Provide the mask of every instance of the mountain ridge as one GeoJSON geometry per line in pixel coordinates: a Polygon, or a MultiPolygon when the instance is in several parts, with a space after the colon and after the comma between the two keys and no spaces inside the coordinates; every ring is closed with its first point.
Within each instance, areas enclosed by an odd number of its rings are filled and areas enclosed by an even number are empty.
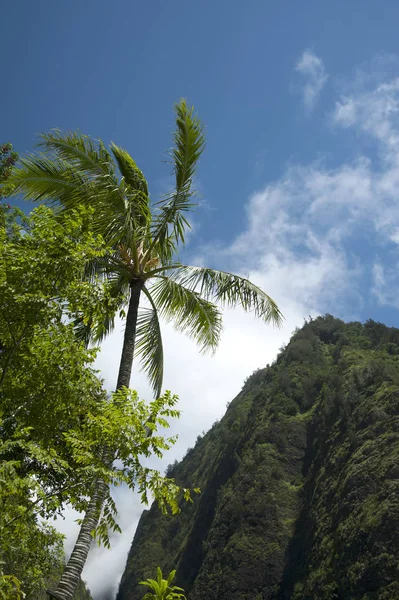
{"type": "Polygon", "coordinates": [[[329,315],[308,322],[296,332],[273,364],[252,374],[229,406],[224,417],[190,449],[180,463],[170,466],[168,473],[181,485],[201,488],[203,494],[176,517],[163,517],[155,505],[142,514],[120,584],[117,600],[138,600],[143,594],[136,582],[153,575],[158,564],[165,570],[177,569],[177,583],[185,589],[190,600],[221,600],[235,598],[246,600],[305,600],[309,599],[392,600],[399,597],[399,573],[396,557],[399,553],[399,331],[374,322],[347,324],[329,315]]]}

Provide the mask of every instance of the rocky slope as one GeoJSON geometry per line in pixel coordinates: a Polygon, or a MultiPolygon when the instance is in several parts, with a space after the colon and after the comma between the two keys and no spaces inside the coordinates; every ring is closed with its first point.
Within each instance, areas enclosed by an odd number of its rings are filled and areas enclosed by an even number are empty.
{"type": "Polygon", "coordinates": [[[180,483],[191,487],[200,486],[202,493],[176,517],[163,517],[155,506],[143,513],[128,557],[117,600],[137,600],[143,596],[143,588],[136,585],[139,580],[154,576],[157,564],[165,571],[177,568],[177,583],[185,589],[189,600],[333,600],[399,600],[399,331],[374,322],[345,324],[329,315],[310,322],[295,333],[274,364],[253,374],[229,406],[225,416],[189,451],[183,461],[170,467],[168,472],[180,483]]]}

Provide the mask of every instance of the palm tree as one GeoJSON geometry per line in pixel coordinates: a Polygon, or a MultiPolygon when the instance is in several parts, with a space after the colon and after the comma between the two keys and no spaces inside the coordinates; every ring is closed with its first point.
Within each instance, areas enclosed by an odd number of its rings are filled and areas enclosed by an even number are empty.
{"type": "Polygon", "coordinates": [[[175,586],[171,586],[176,574],[176,570],[171,571],[167,579],[163,579],[161,568],[157,567],[157,580],[149,579],[139,583],[140,585],[144,585],[150,588],[153,592],[147,592],[142,600],[186,600],[186,597],[182,588],[175,586]]]}
{"type": "MultiPolygon", "coordinates": [[[[111,251],[87,265],[86,277],[104,277],[111,289],[111,294],[121,306],[127,305],[126,324],[116,390],[129,386],[134,356],[138,357],[156,395],[160,394],[163,378],[163,351],[160,320],[172,321],[177,329],[188,334],[199,344],[201,351],[216,350],[222,330],[221,312],[216,303],[222,306],[241,306],[264,321],[280,325],[282,317],[276,303],[258,287],[245,278],[223,271],[181,264],[177,256],[178,248],[184,244],[186,231],[190,226],[186,215],[194,206],[193,179],[198,161],[204,148],[203,128],[193,109],[182,99],[176,106],[176,130],[170,155],[175,184],[173,190],[155,203],[150,203],[147,180],[130,155],[113,143],[108,151],[103,143],[78,133],[64,133],[57,131],[42,135],[40,145],[44,152],[23,158],[12,179],[16,193],[22,193],[25,199],[42,200],[54,205],[62,218],[63,213],[87,205],[93,208],[90,226],[94,232],[101,233],[111,251]],[[139,305],[143,297],[147,306],[139,305]]],[[[91,540],[91,532],[99,521],[107,486],[99,481],[83,522],[77,542],[54,597],[63,600],[71,599],[86,560],[91,540]]],[[[79,332],[87,340],[100,340],[111,331],[114,325],[114,314],[108,312],[101,318],[86,319],[77,324],[79,332]]]]}

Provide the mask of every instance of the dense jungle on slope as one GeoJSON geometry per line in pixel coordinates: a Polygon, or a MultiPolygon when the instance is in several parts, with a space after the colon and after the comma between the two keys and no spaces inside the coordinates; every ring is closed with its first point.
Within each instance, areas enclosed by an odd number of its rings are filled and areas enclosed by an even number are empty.
{"type": "Polygon", "coordinates": [[[136,582],[152,576],[158,564],[165,572],[177,568],[176,584],[185,589],[189,600],[309,600],[399,600],[399,432],[399,330],[372,321],[347,323],[328,315],[308,322],[296,332],[273,364],[252,374],[237,397],[229,405],[225,416],[189,450],[182,462],[170,466],[167,473],[183,486],[200,486],[202,493],[192,504],[183,506],[181,514],[172,518],[163,517],[155,506],[143,512],[128,558],[116,600],[138,600],[143,594],[136,582]]]}

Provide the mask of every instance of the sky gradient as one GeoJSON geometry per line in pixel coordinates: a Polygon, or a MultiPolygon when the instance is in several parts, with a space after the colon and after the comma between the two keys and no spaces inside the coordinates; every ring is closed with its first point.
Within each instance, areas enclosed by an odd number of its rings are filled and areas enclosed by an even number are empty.
{"type": "MultiPolygon", "coordinates": [[[[193,217],[193,229],[184,257],[190,264],[200,263],[249,276],[277,301],[287,320],[281,331],[263,326],[238,310],[226,312],[224,338],[215,357],[199,356],[192,342],[165,327],[165,387],[180,395],[183,416],[173,428],[181,437],[160,468],[182,456],[199,434],[223,415],[226,403],[238,393],[246,375],[274,360],[278,350],[305,317],[329,312],[348,321],[372,319],[399,327],[399,41],[397,35],[399,5],[395,0],[346,2],[239,0],[194,2],[179,0],[138,2],[122,0],[111,4],[105,0],[14,1],[1,9],[0,32],[3,48],[0,142],[11,141],[19,153],[33,150],[37,135],[52,128],[75,129],[125,147],[144,171],[154,200],[167,188],[169,171],[164,161],[173,129],[173,103],[182,96],[194,105],[205,126],[207,145],[198,172],[199,206],[193,217]]],[[[108,599],[120,576],[141,508],[123,489],[116,496],[125,533],[114,540],[112,553],[96,549],[84,574],[97,600],[108,599]]],[[[121,322],[105,344],[98,362],[109,389],[114,388],[123,327],[121,322]]],[[[143,375],[135,372],[132,384],[144,398],[150,394],[143,375]]],[[[72,515],[61,524],[72,542],[72,515]]]]}

